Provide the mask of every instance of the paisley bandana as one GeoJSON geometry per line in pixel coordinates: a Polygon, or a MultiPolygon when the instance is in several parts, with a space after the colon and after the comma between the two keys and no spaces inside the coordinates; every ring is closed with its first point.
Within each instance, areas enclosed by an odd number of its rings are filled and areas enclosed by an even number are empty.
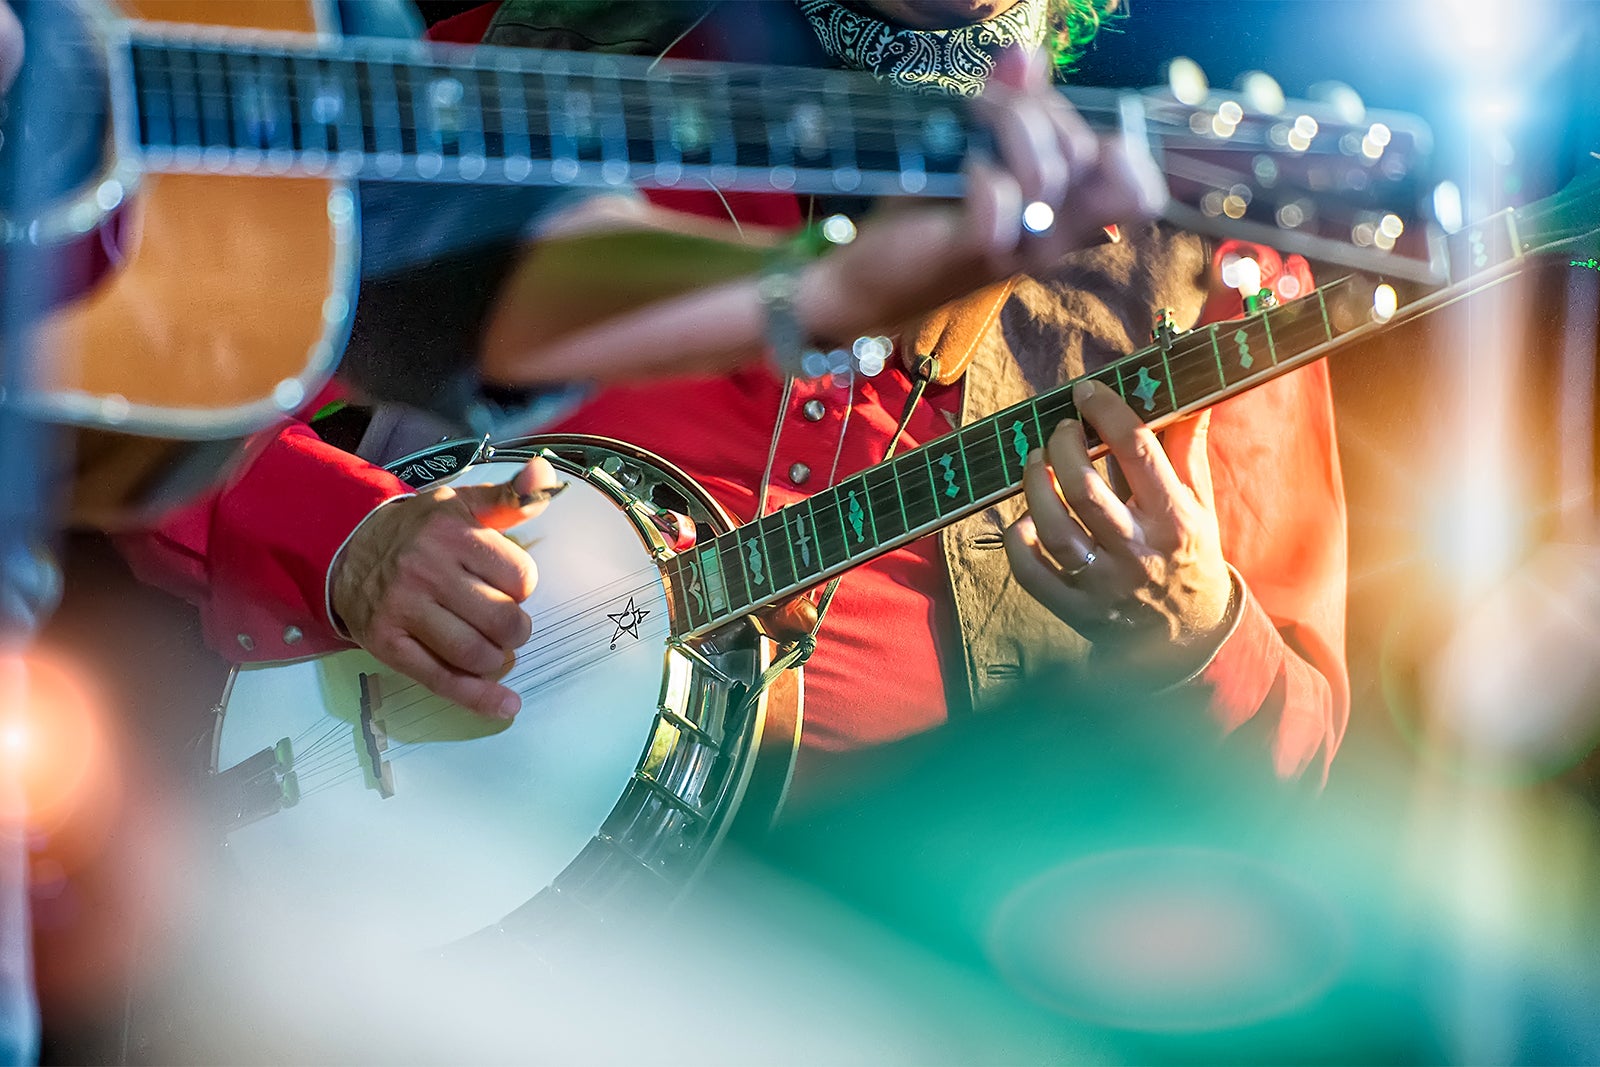
{"type": "Polygon", "coordinates": [[[796,0],[826,52],[848,67],[866,71],[878,78],[921,93],[976,96],[981,90],[1003,48],[1016,45],[1035,50],[1043,45],[1047,27],[1046,0],[1020,0],[1014,7],[992,18],[963,27],[929,30],[907,28],[845,6],[836,0],[796,0]]]}

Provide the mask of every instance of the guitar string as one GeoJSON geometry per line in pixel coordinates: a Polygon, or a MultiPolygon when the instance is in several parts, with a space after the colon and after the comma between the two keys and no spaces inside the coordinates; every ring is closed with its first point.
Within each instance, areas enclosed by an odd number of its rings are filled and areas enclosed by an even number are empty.
{"type": "MultiPolygon", "coordinates": [[[[881,93],[866,94],[861,89],[841,90],[826,86],[770,84],[777,79],[769,78],[760,86],[762,102],[781,95],[772,90],[780,88],[786,97],[797,91],[836,97],[843,95],[846,103],[858,102],[848,110],[852,119],[863,118],[868,124],[859,132],[876,133],[904,130],[915,123],[918,117],[905,100],[881,93]]],[[[518,115],[524,119],[511,136],[521,137],[524,131],[544,137],[545,130],[534,131],[527,126],[527,118],[561,112],[550,107],[551,102],[558,99],[565,103],[572,99],[568,93],[546,87],[529,84],[523,87],[521,106],[504,106],[504,95],[497,81],[494,103],[485,102],[480,91],[477,107],[468,109],[471,113],[499,119],[496,131],[484,128],[460,130],[454,132],[506,135],[505,115],[518,115]]],[[[1160,127],[1159,135],[1166,143],[1183,148],[1202,148],[1221,151],[1238,151],[1247,146],[1257,146],[1248,136],[1241,136],[1239,131],[1249,131],[1258,126],[1280,124],[1285,120],[1275,116],[1248,115],[1235,128],[1234,134],[1226,139],[1197,134],[1187,123],[1165,122],[1158,115],[1147,115],[1147,127],[1160,127]]],[[[621,133],[624,139],[659,144],[660,138],[628,138],[626,128],[629,105],[645,101],[651,114],[662,103],[649,78],[643,75],[623,75],[617,76],[583,73],[575,76],[589,79],[602,95],[608,95],[614,90],[624,108],[619,109],[621,129],[602,130],[594,139],[605,140],[607,134],[621,133]],[[605,78],[617,78],[614,85],[605,85],[605,78]]],[[[426,105],[420,106],[417,89],[440,78],[458,76],[446,71],[437,71],[431,78],[423,71],[397,66],[393,71],[402,76],[393,79],[396,96],[403,89],[409,93],[407,104],[412,117],[409,123],[402,119],[393,126],[363,120],[360,124],[363,133],[375,133],[379,130],[413,134],[414,140],[440,132],[416,118],[427,110],[426,105]]],[[[344,124],[336,120],[326,123],[304,122],[305,96],[296,85],[292,90],[285,79],[258,71],[252,76],[235,68],[221,71],[221,77],[252,83],[250,87],[258,87],[263,80],[284,81],[281,115],[288,129],[290,144],[275,146],[290,151],[304,151],[304,146],[298,149],[292,144],[294,127],[302,130],[319,128],[334,135],[335,141],[344,124]]],[[[242,91],[212,91],[200,85],[194,68],[182,70],[171,65],[145,62],[140,64],[140,73],[150,77],[164,75],[168,83],[165,89],[175,99],[181,97],[200,101],[221,100],[225,103],[239,99],[242,91]],[[193,83],[193,87],[176,85],[175,75],[193,83]]],[[[728,93],[745,86],[724,85],[719,87],[729,98],[726,113],[713,116],[734,127],[753,122],[769,131],[775,126],[772,116],[738,115],[733,105],[738,99],[728,93]]],[[[211,114],[203,106],[183,118],[183,123],[198,126],[202,132],[205,125],[225,125],[233,132],[240,122],[236,115],[229,115],[230,108],[220,109],[222,114],[211,114]]],[[[1102,104],[1081,99],[1076,104],[1078,112],[1086,115],[1118,113],[1120,105],[1114,102],[1102,104]]],[[[353,86],[336,84],[337,79],[316,86],[321,90],[336,90],[342,102],[349,100],[347,90],[353,86]]],[[[1324,136],[1313,140],[1312,146],[1296,155],[1318,155],[1312,149],[1331,142],[1332,138],[1324,136]]],[[[355,104],[358,110],[363,110],[359,82],[357,82],[355,104]]],[[[1153,106],[1170,108],[1181,106],[1163,101],[1154,101],[1153,106]]],[[[217,54],[198,50],[186,53],[191,56],[217,54]]],[[[369,78],[367,97],[369,104],[373,101],[372,86],[369,78]]],[[[397,98],[388,110],[400,111],[397,98]]],[[[176,117],[168,113],[166,117],[170,124],[176,124],[176,117]]],[[[202,135],[194,147],[206,147],[202,135]]],[[[351,62],[346,60],[330,59],[321,61],[334,63],[351,62]]],[[[319,148],[325,151],[343,151],[337,147],[329,149],[324,145],[319,148]]],[[[480,75],[476,85],[481,88],[484,83],[480,75]]],[[[786,125],[793,117],[789,116],[779,125],[786,125]]],[[[851,121],[848,126],[860,126],[861,122],[851,121]]],[[[569,136],[563,132],[550,131],[562,137],[569,136]]],[[[1331,155],[1332,147],[1323,151],[1331,155]]],[[[518,72],[525,77],[530,72],[518,72]]],[[[135,87],[136,95],[142,91],[135,87]]],[[[500,71],[484,71],[496,74],[500,71]]]]}

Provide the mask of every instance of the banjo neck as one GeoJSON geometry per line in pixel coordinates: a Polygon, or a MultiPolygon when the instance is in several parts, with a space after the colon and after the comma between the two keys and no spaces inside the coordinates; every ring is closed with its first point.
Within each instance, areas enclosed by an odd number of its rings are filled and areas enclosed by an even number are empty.
{"type": "MultiPolygon", "coordinates": [[[[1020,492],[1027,455],[1044,443],[1060,420],[1080,418],[1071,394],[1075,385],[1086,380],[1113,390],[1156,429],[1325,356],[1376,332],[1429,314],[1514,277],[1534,255],[1570,256],[1574,266],[1592,266],[1600,249],[1600,169],[1576,179],[1559,193],[1519,209],[1504,211],[1452,235],[1446,243],[1451,284],[1404,303],[1391,285],[1359,276],[1343,277],[1296,300],[1180,334],[1158,328],[1154,343],[1055,389],[1018,403],[843,480],[830,488],[710,539],[666,562],[665,570],[675,609],[692,626],[686,637],[700,637],[735,619],[771,607],[819,583],[1020,492]]],[[[1106,448],[1085,424],[1091,456],[1102,455],[1106,448]]]]}

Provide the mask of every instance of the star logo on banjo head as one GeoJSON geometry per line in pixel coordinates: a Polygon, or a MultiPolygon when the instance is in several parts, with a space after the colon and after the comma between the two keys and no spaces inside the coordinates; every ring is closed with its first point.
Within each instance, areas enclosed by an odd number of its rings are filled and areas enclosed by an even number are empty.
{"type": "Polygon", "coordinates": [[[634,599],[630,596],[625,607],[621,612],[607,614],[607,618],[617,626],[610,643],[610,649],[615,650],[617,643],[625,633],[636,640],[640,639],[639,626],[650,613],[650,610],[636,607],[634,599]]]}

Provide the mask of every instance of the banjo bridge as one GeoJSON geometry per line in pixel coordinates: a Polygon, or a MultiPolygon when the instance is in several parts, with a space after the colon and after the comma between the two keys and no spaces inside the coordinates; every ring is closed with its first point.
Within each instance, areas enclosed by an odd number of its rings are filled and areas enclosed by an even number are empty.
{"type": "Polygon", "coordinates": [[[361,708],[358,722],[362,747],[366,760],[365,768],[368,788],[376,789],[382,799],[388,799],[395,794],[393,770],[390,762],[381,755],[388,749],[388,737],[380,719],[374,714],[381,706],[382,698],[378,675],[363,671],[359,676],[361,691],[361,708]]]}

